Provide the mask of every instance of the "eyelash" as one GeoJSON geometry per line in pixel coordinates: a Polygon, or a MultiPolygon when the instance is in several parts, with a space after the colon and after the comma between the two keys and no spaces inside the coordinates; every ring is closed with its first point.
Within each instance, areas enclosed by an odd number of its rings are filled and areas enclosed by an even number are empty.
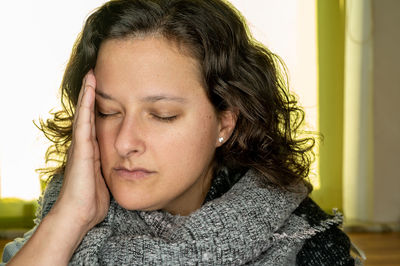
{"type": "MultiPolygon", "coordinates": [[[[177,115],[173,116],[165,117],[158,116],[154,114],[151,114],[153,118],[156,118],[154,119],[164,122],[168,122],[166,123],[174,121],[178,116],[177,115]]],[[[114,114],[105,114],[98,111],[97,110],[97,114],[99,118],[106,118],[113,115],[114,114]]]]}
{"type": "Polygon", "coordinates": [[[177,115],[173,116],[165,117],[161,117],[154,114],[151,114],[154,118],[158,120],[164,122],[168,122],[166,123],[174,121],[177,117],[177,115]]]}
{"type": "Polygon", "coordinates": [[[100,118],[106,118],[112,115],[113,114],[105,114],[98,111],[97,112],[97,116],[100,118]]]}

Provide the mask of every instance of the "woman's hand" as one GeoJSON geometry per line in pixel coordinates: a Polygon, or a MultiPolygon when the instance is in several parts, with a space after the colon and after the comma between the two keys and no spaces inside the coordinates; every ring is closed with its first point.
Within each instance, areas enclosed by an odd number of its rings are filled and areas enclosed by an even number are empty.
{"type": "Polygon", "coordinates": [[[11,260],[7,265],[67,265],[73,253],[89,230],[104,219],[108,211],[110,198],[108,189],[101,173],[99,148],[96,140],[94,107],[96,82],[92,69],[84,78],[77,105],[73,126],[72,142],[69,150],[63,185],[58,198],[52,209],[41,222],[32,236],[17,254],[11,260]]]}
{"type": "Polygon", "coordinates": [[[83,81],[76,109],[73,126],[72,141],[68,154],[68,158],[64,176],[63,185],[58,199],[50,213],[67,217],[76,224],[82,227],[83,231],[87,231],[104,219],[108,211],[110,198],[108,190],[101,172],[99,147],[97,142],[95,128],[95,116],[94,109],[96,81],[92,70],[88,72],[83,81]]]}

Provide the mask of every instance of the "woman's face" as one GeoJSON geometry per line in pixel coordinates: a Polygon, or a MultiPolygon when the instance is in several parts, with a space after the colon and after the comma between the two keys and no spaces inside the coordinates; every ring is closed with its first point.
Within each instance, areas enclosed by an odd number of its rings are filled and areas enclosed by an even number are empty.
{"type": "Polygon", "coordinates": [[[216,147],[222,144],[217,140],[223,133],[223,126],[207,96],[204,89],[199,64],[195,59],[181,52],[177,45],[160,37],[148,37],[143,39],[109,40],[104,42],[99,51],[95,71],[97,83],[96,94],[96,131],[101,157],[101,165],[103,174],[111,193],[118,203],[125,208],[133,210],[153,210],[162,209],[175,214],[185,215],[200,207],[209,188],[212,171],[212,163],[216,147]]]}

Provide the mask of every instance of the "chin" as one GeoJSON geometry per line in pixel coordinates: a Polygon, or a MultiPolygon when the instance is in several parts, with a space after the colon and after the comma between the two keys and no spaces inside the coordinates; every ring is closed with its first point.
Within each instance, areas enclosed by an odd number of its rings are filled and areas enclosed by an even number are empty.
{"type": "Polygon", "coordinates": [[[112,193],[113,196],[116,201],[119,205],[125,209],[135,211],[151,211],[158,210],[162,208],[162,206],[158,206],[158,204],[154,201],[154,197],[151,198],[143,197],[137,194],[132,192],[127,195],[126,193],[122,194],[123,193],[112,193]],[[136,194],[136,197],[131,195],[136,194]]]}

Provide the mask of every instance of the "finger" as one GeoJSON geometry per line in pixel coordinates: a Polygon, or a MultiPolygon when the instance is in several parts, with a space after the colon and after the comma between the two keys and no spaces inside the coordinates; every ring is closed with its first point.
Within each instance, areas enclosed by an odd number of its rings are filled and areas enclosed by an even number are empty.
{"type": "Polygon", "coordinates": [[[91,118],[92,136],[92,140],[94,151],[95,168],[98,173],[100,173],[100,153],[97,139],[95,121],[95,112],[93,108],[92,111],[91,118]]]}
{"type": "Polygon", "coordinates": [[[74,123],[74,128],[76,128],[76,123],[78,119],[79,115],[79,111],[82,104],[82,100],[85,94],[87,87],[95,87],[95,82],[93,72],[91,69],[85,76],[83,80],[82,86],[80,92],[75,110],[74,123]]]}
{"type": "Polygon", "coordinates": [[[94,90],[96,87],[96,81],[93,70],[92,69],[87,73],[86,78],[86,87],[89,86],[94,90]]]}
{"type": "Polygon", "coordinates": [[[74,139],[77,145],[84,145],[85,143],[89,144],[92,140],[92,126],[94,123],[93,119],[94,113],[94,108],[95,90],[94,92],[95,85],[95,81],[93,73],[89,72],[87,76],[83,94],[80,104],[77,110],[78,114],[76,118],[75,134],[74,139]]]}
{"type": "Polygon", "coordinates": [[[73,149],[74,147],[74,141],[75,131],[77,118],[79,114],[79,107],[81,104],[82,99],[84,92],[84,88],[86,83],[86,79],[88,74],[87,73],[83,79],[81,87],[79,94],[77,103],[75,107],[75,112],[72,127],[72,140],[67,153],[67,158],[71,158],[73,149]]]}
{"type": "Polygon", "coordinates": [[[99,160],[99,150],[98,146],[96,133],[95,120],[95,114],[94,109],[93,107],[91,114],[91,122],[90,120],[91,126],[91,134],[93,146],[94,147],[95,157],[94,155],[95,160],[99,160]]]}
{"type": "Polygon", "coordinates": [[[75,109],[74,124],[74,126],[76,121],[77,121],[79,114],[79,107],[81,106],[83,95],[85,94],[86,88],[86,87],[90,86],[94,88],[95,88],[96,84],[95,78],[94,77],[93,70],[91,70],[84,76],[82,84],[78,98],[78,101],[75,109]]]}
{"type": "MultiPolygon", "coordinates": [[[[95,124],[95,112],[94,99],[92,105],[90,109],[91,111],[90,116],[91,132],[92,140],[94,144],[96,143],[96,139],[95,124]]],[[[94,98],[95,100],[95,96],[96,82],[95,77],[93,72],[92,70],[88,73],[87,86],[93,88],[94,94],[94,98]]]]}
{"type": "Polygon", "coordinates": [[[81,87],[79,94],[77,103],[75,109],[74,122],[73,120],[74,126],[76,121],[77,120],[78,112],[79,114],[78,109],[81,104],[81,102],[84,92],[84,86],[85,88],[87,73],[83,79],[81,87]]]}

